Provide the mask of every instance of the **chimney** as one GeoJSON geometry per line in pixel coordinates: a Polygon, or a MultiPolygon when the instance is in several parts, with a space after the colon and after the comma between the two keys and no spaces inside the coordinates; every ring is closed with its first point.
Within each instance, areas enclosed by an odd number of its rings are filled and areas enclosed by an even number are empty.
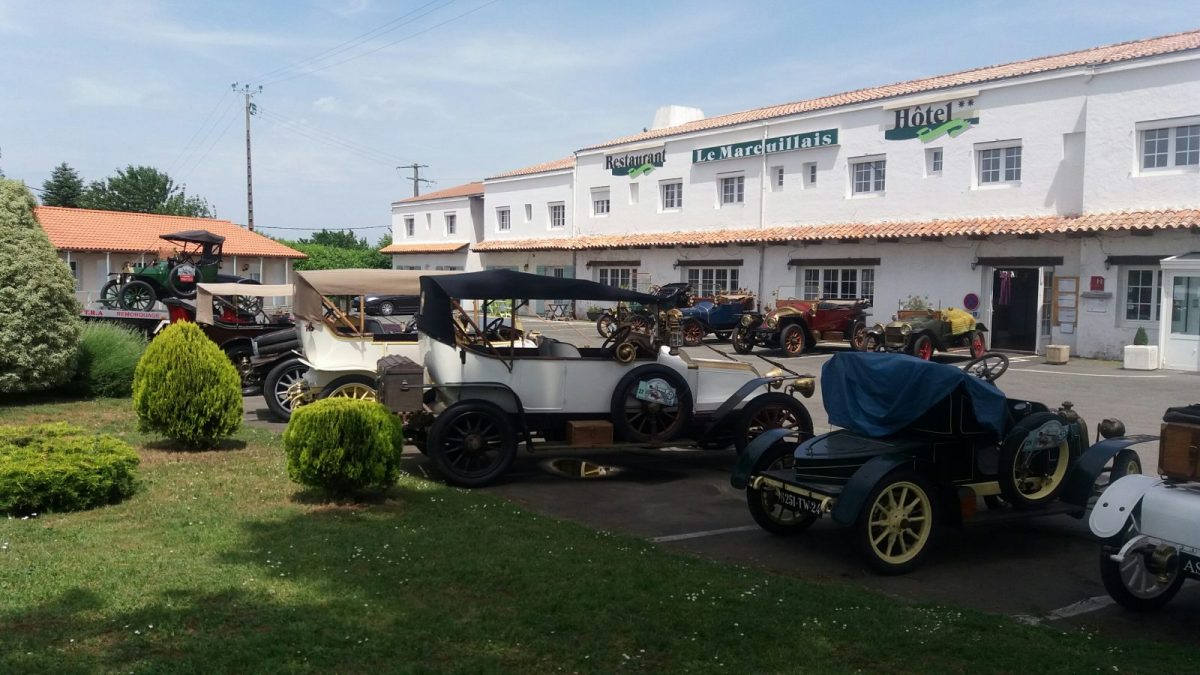
{"type": "Polygon", "coordinates": [[[692,107],[675,105],[660,106],[656,111],[651,128],[653,130],[676,126],[699,120],[705,118],[702,109],[692,107]]]}

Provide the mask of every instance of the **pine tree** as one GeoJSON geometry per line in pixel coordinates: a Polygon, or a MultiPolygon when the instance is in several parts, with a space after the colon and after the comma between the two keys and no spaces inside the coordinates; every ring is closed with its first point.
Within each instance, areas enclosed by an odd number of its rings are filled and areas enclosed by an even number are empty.
{"type": "Polygon", "coordinates": [[[51,177],[43,183],[42,203],[47,206],[53,206],[77,208],[84,191],[84,184],[77,171],[64,162],[53,170],[51,177]]]}

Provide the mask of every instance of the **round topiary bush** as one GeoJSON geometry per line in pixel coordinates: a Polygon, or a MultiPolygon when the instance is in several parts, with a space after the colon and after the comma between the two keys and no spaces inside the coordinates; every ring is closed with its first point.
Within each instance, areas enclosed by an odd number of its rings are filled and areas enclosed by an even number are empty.
{"type": "Polygon", "coordinates": [[[87,396],[114,397],[125,397],[131,394],[136,366],[147,346],[147,340],[144,334],[126,327],[104,322],[93,321],[85,323],[81,333],[75,375],[68,387],[72,392],[87,396]]]}
{"type": "Polygon", "coordinates": [[[206,337],[199,327],[190,322],[178,322],[169,326],[151,341],[138,363],[133,377],[133,402],[141,430],[157,432],[189,448],[196,449],[208,447],[237,431],[243,418],[240,378],[235,368],[218,346],[206,337]]]}
{"type": "Polygon", "coordinates": [[[29,392],[58,388],[71,377],[81,323],[78,304],[74,296],[75,282],[69,266],[62,261],[34,216],[35,199],[21,182],[0,178],[0,322],[0,394],[29,392]]]}
{"type": "Polygon", "coordinates": [[[323,488],[337,496],[368,487],[386,488],[395,484],[399,474],[403,439],[401,419],[376,402],[338,397],[320,400],[295,410],[283,435],[289,477],[298,483],[323,488]]]}
{"type": "Polygon", "coordinates": [[[90,434],[61,422],[34,426],[0,426],[0,513],[19,515],[52,511],[81,510],[118,502],[134,493],[136,486],[136,471],[139,461],[137,454],[128,444],[110,436],[90,434]]]}

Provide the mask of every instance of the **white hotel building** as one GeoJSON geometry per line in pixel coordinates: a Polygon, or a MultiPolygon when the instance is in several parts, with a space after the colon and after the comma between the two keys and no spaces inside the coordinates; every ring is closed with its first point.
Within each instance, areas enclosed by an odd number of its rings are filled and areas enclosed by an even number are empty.
{"type": "Polygon", "coordinates": [[[1165,367],[1200,370],[1200,30],[707,118],[692,109],[665,108],[648,131],[579,149],[570,157],[392,204],[396,267],[478,269],[503,267],[640,286],[690,280],[703,296],[731,288],[748,288],[770,306],[774,297],[871,297],[875,321],[886,321],[908,296],[926,297],[935,306],[967,307],[989,327],[992,347],[1042,352],[1047,344],[1067,344],[1077,356],[1117,358],[1139,328],[1145,328],[1165,367]]]}

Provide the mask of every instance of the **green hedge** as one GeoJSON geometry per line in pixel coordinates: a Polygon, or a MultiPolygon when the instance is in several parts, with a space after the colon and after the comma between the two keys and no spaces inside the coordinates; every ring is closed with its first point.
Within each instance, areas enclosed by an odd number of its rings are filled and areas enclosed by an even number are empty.
{"type": "Polygon", "coordinates": [[[170,325],[151,341],[136,367],[133,385],[133,402],[141,430],[160,433],[189,448],[198,449],[209,447],[238,431],[243,417],[240,377],[227,356],[193,323],[184,321],[170,325]]]}
{"type": "Polygon", "coordinates": [[[147,346],[147,339],[141,332],[122,326],[106,322],[92,321],[85,324],[81,334],[75,376],[69,386],[70,391],[86,396],[126,397],[131,395],[134,375],[137,364],[147,346]]]}
{"type": "Polygon", "coordinates": [[[110,436],[89,434],[82,429],[62,423],[54,423],[32,426],[0,426],[0,513],[17,515],[42,512],[80,510],[117,502],[135,492],[138,456],[128,444],[110,436]]]}
{"type": "Polygon", "coordinates": [[[337,496],[368,487],[387,488],[394,484],[399,476],[403,437],[401,419],[376,402],[337,397],[320,400],[295,410],[283,435],[289,477],[298,483],[323,488],[337,496]]]}

